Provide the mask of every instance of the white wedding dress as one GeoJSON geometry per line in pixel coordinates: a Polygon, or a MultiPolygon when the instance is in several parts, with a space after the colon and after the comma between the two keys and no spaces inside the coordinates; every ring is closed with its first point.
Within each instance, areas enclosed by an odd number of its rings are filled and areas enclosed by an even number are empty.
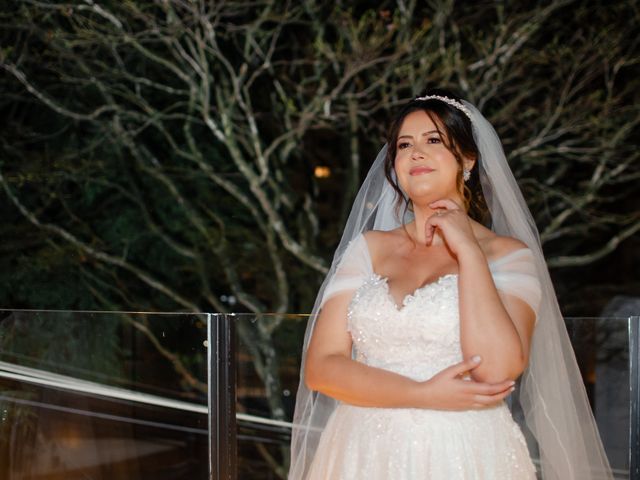
{"type": "MultiPolygon", "coordinates": [[[[454,411],[411,408],[382,408],[360,407],[340,402],[331,415],[324,429],[307,478],[313,480],[518,480],[536,479],[536,470],[531,458],[523,435],[504,401],[496,406],[478,410],[454,411]]],[[[407,295],[401,306],[397,306],[389,292],[386,278],[374,273],[365,239],[361,234],[351,242],[333,281],[325,290],[323,302],[338,291],[353,290],[354,294],[349,306],[347,324],[353,340],[355,360],[392,371],[423,382],[444,369],[463,360],[460,339],[457,274],[447,274],[407,295]]],[[[516,295],[528,302],[537,313],[540,293],[531,251],[524,247],[489,263],[496,288],[501,292],[516,295]]]]}

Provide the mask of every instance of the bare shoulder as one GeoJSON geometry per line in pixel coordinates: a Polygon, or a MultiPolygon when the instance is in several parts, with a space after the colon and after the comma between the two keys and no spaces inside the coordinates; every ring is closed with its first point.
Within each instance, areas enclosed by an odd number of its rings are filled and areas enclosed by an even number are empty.
{"type": "Polygon", "coordinates": [[[364,238],[367,244],[369,250],[374,257],[382,248],[383,250],[385,244],[388,239],[388,234],[389,232],[377,230],[370,230],[363,233],[364,238]]]}
{"type": "Polygon", "coordinates": [[[364,238],[365,240],[373,262],[375,264],[378,259],[385,256],[402,242],[404,238],[399,228],[391,231],[371,230],[363,233],[364,238]]]}
{"type": "Polygon", "coordinates": [[[496,235],[491,238],[487,244],[487,254],[489,257],[494,259],[499,258],[512,252],[518,250],[529,247],[525,243],[518,239],[513,237],[496,235]]]}

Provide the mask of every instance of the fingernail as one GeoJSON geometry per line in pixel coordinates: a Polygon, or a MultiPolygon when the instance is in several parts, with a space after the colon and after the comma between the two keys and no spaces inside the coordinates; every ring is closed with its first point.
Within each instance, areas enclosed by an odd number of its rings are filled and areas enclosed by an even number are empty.
{"type": "Polygon", "coordinates": [[[509,385],[515,385],[515,381],[511,381],[510,380],[509,385]]]}
{"type": "Polygon", "coordinates": [[[476,363],[480,362],[481,358],[479,355],[476,355],[472,357],[472,361],[475,363],[476,363]]]}
{"type": "Polygon", "coordinates": [[[515,386],[513,388],[512,386],[510,390],[511,392],[515,390],[515,386]]]}

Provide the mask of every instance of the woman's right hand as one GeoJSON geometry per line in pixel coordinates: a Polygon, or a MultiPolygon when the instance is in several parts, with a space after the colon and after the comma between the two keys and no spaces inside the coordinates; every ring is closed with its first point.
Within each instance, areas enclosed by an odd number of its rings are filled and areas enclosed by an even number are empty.
{"type": "Polygon", "coordinates": [[[460,377],[480,365],[481,359],[476,356],[446,368],[422,383],[421,388],[425,395],[425,408],[444,410],[461,410],[480,409],[495,405],[508,396],[515,389],[513,380],[508,380],[494,384],[477,382],[472,380],[464,380],[460,377]],[[474,358],[479,359],[474,362],[474,358]]]}

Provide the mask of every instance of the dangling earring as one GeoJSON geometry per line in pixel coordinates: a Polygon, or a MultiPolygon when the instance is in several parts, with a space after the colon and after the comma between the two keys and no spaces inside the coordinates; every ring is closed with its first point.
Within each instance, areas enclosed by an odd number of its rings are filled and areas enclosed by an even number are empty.
{"type": "Polygon", "coordinates": [[[465,182],[469,180],[470,176],[470,170],[464,169],[463,170],[463,178],[465,182]]]}

